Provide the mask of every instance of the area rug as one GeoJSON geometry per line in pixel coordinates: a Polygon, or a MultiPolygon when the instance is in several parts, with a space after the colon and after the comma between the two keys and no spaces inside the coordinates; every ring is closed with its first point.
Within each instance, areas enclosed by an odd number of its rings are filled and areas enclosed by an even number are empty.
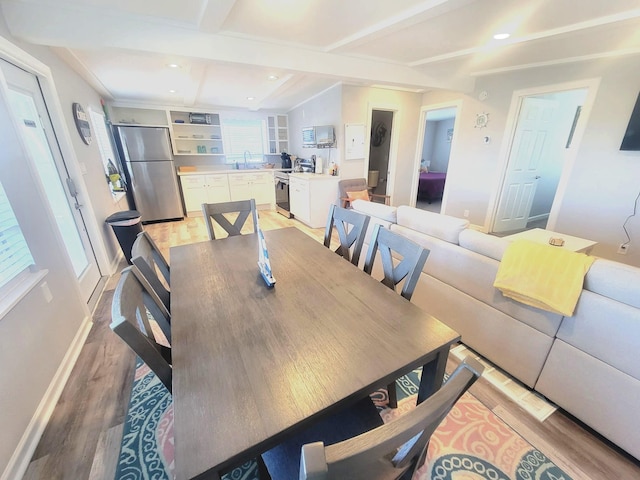
{"type": "MultiPolygon", "coordinates": [[[[413,480],[571,480],[570,476],[564,472],[542,453],[528,443],[470,394],[466,393],[458,402],[432,437],[425,465],[416,473],[413,480]]],[[[136,373],[126,420],[115,480],[132,480],[143,479],[164,480],[173,478],[174,458],[173,433],[173,411],[170,394],[155,375],[144,363],[138,360],[136,367],[136,373]]],[[[386,390],[382,389],[371,395],[378,408],[384,421],[389,421],[414,407],[419,384],[420,370],[416,370],[398,380],[398,409],[385,408],[388,400],[386,390]]],[[[249,462],[224,475],[223,480],[259,480],[256,462],[249,462]]]]}

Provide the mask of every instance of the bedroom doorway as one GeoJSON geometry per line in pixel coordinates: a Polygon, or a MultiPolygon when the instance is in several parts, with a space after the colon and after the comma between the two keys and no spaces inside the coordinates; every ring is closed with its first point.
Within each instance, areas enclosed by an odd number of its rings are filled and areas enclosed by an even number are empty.
{"type": "Polygon", "coordinates": [[[417,208],[438,213],[442,211],[442,203],[453,140],[454,129],[457,112],[456,106],[426,110],[422,124],[423,130],[419,170],[415,200],[417,208]]]}

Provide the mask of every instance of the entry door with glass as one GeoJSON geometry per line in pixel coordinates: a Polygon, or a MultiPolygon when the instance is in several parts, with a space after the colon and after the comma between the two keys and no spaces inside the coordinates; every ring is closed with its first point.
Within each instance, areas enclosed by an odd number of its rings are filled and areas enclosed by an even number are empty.
{"type": "Polygon", "coordinates": [[[88,302],[100,280],[101,275],[82,215],[82,206],[78,201],[76,191],[58,146],[42,93],[36,76],[0,59],[0,70],[6,80],[9,91],[9,98],[12,110],[17,119],[26,147],[47,197],[67,252],[80,285],[84,299],[88,302]]]}

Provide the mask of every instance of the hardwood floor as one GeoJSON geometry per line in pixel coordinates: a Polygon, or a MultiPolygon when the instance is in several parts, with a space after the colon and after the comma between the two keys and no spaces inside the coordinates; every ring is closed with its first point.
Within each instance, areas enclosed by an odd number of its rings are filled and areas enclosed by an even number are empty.
{"type": "MultiPolygon", "coordinates": [[[[24,478],[54,480],[113,479],[134,371],[134,353],[109,329],[111,300],[119,275],[110,278],[94,312],[94,324],[80,356],[36,450],[24,478]]],[[[520,407],[481,378],[471,389],[474,395],[528,441],[548,456],[576,480],[588,479],[601,480],[640,478],[640,462],[616,450],[581,426],[560,410],[541,423],[522,411],[520,407]]],[[[177,222],[160,223],[144,226],[170,261],[169,250],[171,246],[208,240],[202,217],[177,222]]],[[[295,226],[322,243],[324,229],[310,229],[295,220],[287,219],[272,211],[259,211],[260,225],[263,230],[295,226]]],[[[450,359],[450,369],[455,368],[455,360],[450,359]]]]}

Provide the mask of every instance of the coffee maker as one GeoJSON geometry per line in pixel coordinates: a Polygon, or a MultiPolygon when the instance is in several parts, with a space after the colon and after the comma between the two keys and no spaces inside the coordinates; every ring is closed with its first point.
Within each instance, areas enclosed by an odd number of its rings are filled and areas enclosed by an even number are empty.
{"type": "Polygon", "coordinates": [[[282,162],[281,168],[284,169],[291,169],[292,165],[291,156],[285,152],[281,152],[281,164],[282,162]]]}

